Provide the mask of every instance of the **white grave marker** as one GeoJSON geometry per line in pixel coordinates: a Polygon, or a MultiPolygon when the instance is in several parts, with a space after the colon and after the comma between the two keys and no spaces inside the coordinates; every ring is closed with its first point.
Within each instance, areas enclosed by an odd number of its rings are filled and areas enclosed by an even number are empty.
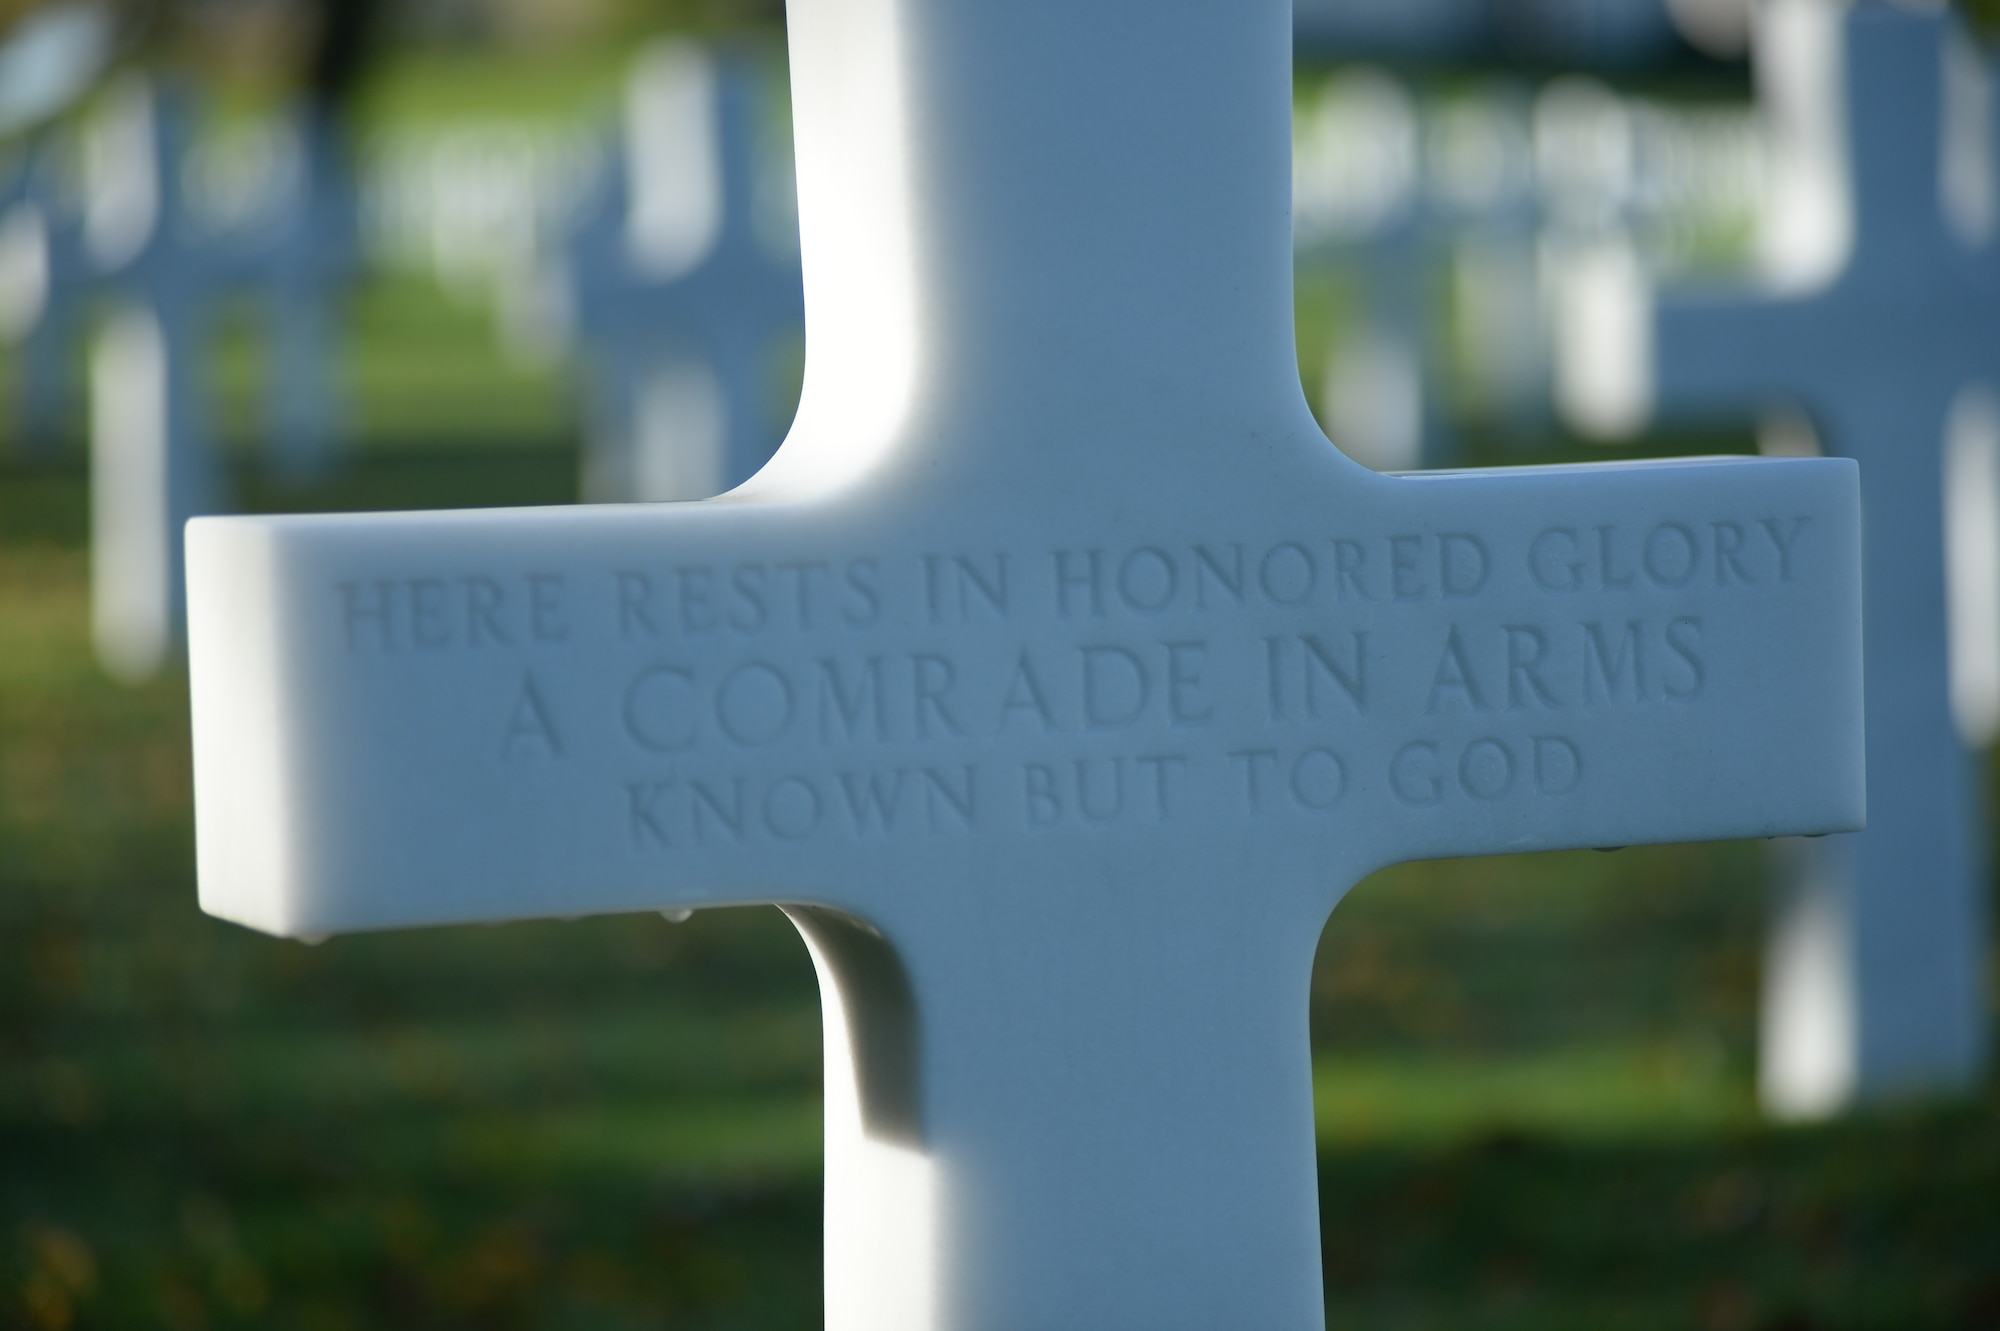
{"type": "Polygon", "coordinates": [[[297,476],[323,464],[336,418],[332,299],[351,258],[353,200],[329,126],[300,121],[273,138],[288,161],[255,188],[231,192],[188,151],[193,118],[187,98],[132,76],[117,87],[86,137],[85,245],[102,279],[114,292],[114,308],[91,351],[91,400],[93,621],[100,658],[110,673],[131,681],[160,670],[181,642],[184,614],[181,530],[187,519],[225,505],[202,371],[216,303],[227,290],[263,288],[272,368],[265,400],[281,468],[297,476]],[[250,200],[239,217],[210,197],[206,214],[196,205],[202,194],[250,200]]]}
{"type": "Polygon", "coordinates": [[[115,89],[85,139],[86,245],[96,267],[118,289],[118,300],[90,349],[91,550],[93,630],[100,661],[118,679],[141,680],[159,670],[180,641],[185,606],[181,530],[188,517],[217,510],[220,485],[199,378],[209,276],[190,242],[186,201],[171,163],[180,161],[187,130],[185,109],[137,77],[129,77],[115,89]]]}
{"type": "Polygon", "coordinates": [[[783,337],[796,333],[804,316],[797,257],[775,252],[756,222],[755,68],[744,58],[717,58],[690,42],[672,41],[648,49],[628,80],[622,157],[613,159],[597,205],[570,240],[568,282],[574,321],[594,363],[593,421],[584,459],[583,495],[589,501],[705,499],[744,481],[768,460],[782,433],[769,405],[773,353],[783,337]]]}
{"type": "Polygon", "coordinates": [[[1291,314],[1288,0],[1221,3],[803,0],[790,10],[810,351],[802,413],[779,456],[749,484],[713,502],[473,513],[202,519],[189,529],[200,872],[205,909],[283,935],[775,901],[799,924],[821,973],[827,1048],[827,1313],[832,1328],[1313,1328],[1322,1322],[1307,994],[1321,925],[1350,884],[1406,858],[1848,829],[1862,821],[1857,479],[1847,460],[1740,460],[1391,477],[1367,472],[1329,446],[1300,395],[1291,314]]]}
{"type": "Polygon", "coordinates": [[[1965,740],[1990,741],[1995,714],[1993,387],[2000,383],[2000,252],[1993,243],[1991,108],[1978,68],[1942,15],[1780,0],[1760,18],[1759,78],[1775,141],[1768,291],[1674,294],[1650,302],[1615,257],[1583,291],[1570,398],[1601,423],[1630,427],[1658,412],[1727,414],[1798,402],[1810,412],[1827,450],[1864,464],[1871,825],[1864,835],[1786,850],[1787,892],[1767,955],[1761,1079],[1765,1103],[1781,1116],[1822,1115],[1868,1095],[1972,1085],[1983,1065],[1988,1040],[1983,787],[1965,740]],[[1947,578],[1946,499],[1958,565],[1947,578]],[[1948,617],[1948,583],[1963,607],[1948,617]]]}

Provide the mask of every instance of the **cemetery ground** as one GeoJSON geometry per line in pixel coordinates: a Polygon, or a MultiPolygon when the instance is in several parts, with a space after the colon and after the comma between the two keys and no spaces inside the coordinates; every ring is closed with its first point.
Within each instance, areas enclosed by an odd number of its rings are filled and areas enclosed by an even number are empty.
{"type": "MultiPolygon", "coordinates": [[[[0,462],[0,1327],[814,1328],[821,1302],[817,991],[803,946],[776,911],[720,911],[676,925],[652,916],[343,938],[317,948],[270,940],[201,915],[195,907],[185,675],[126,690],[101,677],[87,642],[84,470],[74,451],[46,465],[0,462]]],[[[1330,1325],[1337,1328],[1967,1328],[2000,1326],[2000,1085],[1961,1105],[1897,1107],[1828,1126],[1781,1129],[1758,1120],[1751,1086],[1761,900],[1758,846],[1730,843],[1406,866],[1356,888],[1324,938],[1314,993],[1324,1250],[1330,1325]]],[[[562,501],[573,492],[574,450],[549,445],[548,385],[469,367],[492,419],[479,448],[396,443],[397,420],[376,417],[370,444],[317,490],[286,493],[237,444],[234,472],[251,506],[346,508],[562,501]]],[[[395,376],[393,349],[356,374],[395,376]]]]}

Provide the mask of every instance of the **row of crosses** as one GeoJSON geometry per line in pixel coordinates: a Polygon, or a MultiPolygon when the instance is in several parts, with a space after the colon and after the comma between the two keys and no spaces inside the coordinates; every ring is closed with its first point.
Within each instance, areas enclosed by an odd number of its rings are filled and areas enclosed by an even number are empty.
{"type": "MultiPolygon", "coordinates": [[[[218,307],[232,292],[255,291],[269,312],[267,420],[281,474],[300,482],[321,474],[343,429],[341,292],[354,278],[361,218],[346,142],[328,117],[303,111],[283,122],[290,176],[271,207],[245,225],[217,226],[200,205],[188,163],[195,116],[188,94],[130,76],[107,95],[82,144],[82,189],[73,188],[50,144],[11,176],[0,204],[0,332],[16,344],[18,434],[32,450],[61,435],[68,352],[91,299],[108,290],[113,304],[93,336],[89,385],[94,635],[103,664],[120,679],[144,679],[179,657],[185,632],[181,530],[190,518],[232,508],[209,417],[204,377],[218,307]]],[[[631,81],[625,151],[574,232],[556,277],[592,382],[583,492],[594,501],[703,497],[750,477],[775,449],[780,432],[770,415],[774,354],[802,322],[797,264],[754,223],[760,71],[745,54],[714,59],[692,45],[672,45],[640,60],[631,81]],[[699,233],[678,252],[658,239],[693,211],[699,233]]]]}
{"type": "Polygon", "coordinates": [[[71,347],[92,303],[102,296],[109,307],[92,336],[87,385],[92,463],[92,592],[94,635],[106,669],[126,680],[147,677],[179,654],[184,611],[180,531],[191,516],[226,510],[228,501],[206,408],[205,357],[220,303],[233,292],[254,291],[268,312],[265,341],[272,364],[266,409],[282,472],[301,479],[322,470],[339,429],[335,301],[353,266],[355,212],[346,159],[331,123],[305,111],[283,121],[284,184],[254,216],[223,227],[193,203],[188,158],[195,108],[185,90],[129,75],[109,89],[81,138],[74,172],[52,142],[39,143],[15,174],[0,210],[0,281],[17,295],[7,331],[15,342],[19,437],[29,449],[44,449],[62,433],[71,347]]]}

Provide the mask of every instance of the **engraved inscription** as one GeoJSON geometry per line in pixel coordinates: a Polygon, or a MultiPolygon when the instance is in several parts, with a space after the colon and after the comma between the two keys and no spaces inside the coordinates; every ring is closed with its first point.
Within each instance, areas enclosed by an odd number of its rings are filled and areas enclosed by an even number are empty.
{"type": "Polygon", "coordinates": [[[1660,708],[1699,708],[1735,670],[1742,617],[1797,593],[1816,551],[1808,517],[1754,512],[1680,515],[1635,526],[1579,520],[1515,531],[1431,530],[1138,541],[1041,549],[933,548],[897,557],[637,563],[608,569],[414,570],[337,582],[331,592],[339,650],[386,666],[452,652],[502,653],[519,662],[517,683],[494,700],[483,750],[508,768],[564,771],[603,743],[630,765],[615,793],[629,849],[644,856],[839,837],[860,842],[974,835],[990,829],[1050,835],[1228,817],[1348,820],[1573,797],[1635,756],[1604,756],[1566,716],[1661,717],[1660,708]],[[587,690],[561,664],[587,652],[596,672],[587,690]]]}
{"type": "Polygon", "coordinates": [[[1565,737],[1543,735],[1521,742],[1498,737],[1479,737],[1458,747],[1431,740],[1413,740],[1397,750],[1388,767],[1389,787],[1398,801],[1411,808],[1438,805],[1458,796],[1490,803],[1520,792],[1543,796],[1561,796],[1577,790],[1584,780],[1583,755],[1575,742],[1565,737]]]}
{"type": "Polygon", "coordinates": [[[666,777],[627,781],[624,787],[627,831],[631,847],[640,851],[798,841],[831,832],[862,840],[891,838],[905,834],[962,835],[979,830],[981,803],[981,771],[975,763],[955,765],[848,770],[827,774],[790,773],[771,778],[747,775],[666,777]]]}
{"type": "MultiPolygon", "coordinates": [[[[1201,728],[1216,716],[1218,698],[1209,644],[1201,639],[1137,644],[1089,643],[1066,649],[1019,650],[1003,672],[969,671],[955,657],[933,652],[888,653],[864,657],[746,658],[715,670],[694,660],[653,662],[636,671],[623,691],[620,718],[625,734],[644,752],[674,755],[709,741],[729,748],[756,749],[791,741],[830,746],[869,742],[962,740],[1020,733],[1094,734],[1151,726],[1173,729],[1201,728]]],[[[1305,687],[1315,706],[1319,687],[1309,673],[1305,687]]]]}
{"type": "Polygon", "coordinates": [[[501,757],[505,760],[536,755],[555,758],[563,756],[563,747],[549,705],[530,671],[525,674],[511,711],[500,747],[501,757]]]}
{"type": "Polygon", "coordinates": [[[522,645],[549,645],[567,642],[570,634],[568,579],[557,573],[529,573],[505,579],[485,575],[425,576],[340,582],[337,589],[344,646],[351,653],[507,648],[522,645]]]}
{"type": "Polygon", "coordinates": [[[1058,549],[1049,556],[1057,615],[1062,619],[1158,615],[1166,611],[1267,607],[1292,609],[1349,603],[1467,599],[1486,587],[1493,567],[1487,541],[1473,533],[1403,534],[1370,539],[1289,540],[1257,545],[1240,542],[1197,543],[1187,546],[1142,545],[1124,550],[1058,549]]]}
{"type": "Polygon", "coordinates": [[[1608,625],[1596,619],[1566,625],[1506,624],[1481,632],[1450,625],[1432,673],[1423,713],[1554,710],[1572,707],[1695,701],[1708,682],[1700,617],[1680,616],[1663,623],[1636,619],[1608,625]]]}
{"type": "Polygon", "coordinates": [[[1535,586],[1544,592],[1623,591],[1636,589],[1679,590],[1704,579],[1717,588],[1794,582],[1793,561],[1807,518],[1766,518],[1753,521],[1723,520],[1701,523],[1665,521],[1638,533],[1607,524],[1586,528],[1563,526],[1547,528],[1536,535],[1528,546],[1527,565],[1535,586]]]}
{"type": "Polygon", "coordinates": [[[621,569],[614,575],[617,634],[623,641],[640,642],[721,636],[752,636],[775,630],[865,629],[879,622],[883,611],[880,566],[875,559],[860,558],[843,561],[795,561],[686,564],[662,569],[621,569]]]}
{"type": "Polygon", "coordinates": [[[1175,815],[1179,785],[1191,762],[1185,753],[1084,758],[1024,764],[1021,769],[1023,801],[1028,828],[1042,830],[1069,825],[1104,826],[1129,820],[1165,822],[1175,815]]]}

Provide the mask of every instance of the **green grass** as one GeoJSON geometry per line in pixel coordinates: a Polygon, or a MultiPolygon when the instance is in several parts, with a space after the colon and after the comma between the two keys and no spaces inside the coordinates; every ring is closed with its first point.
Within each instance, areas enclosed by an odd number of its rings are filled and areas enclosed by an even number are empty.
{"type": "Polygon", "coordinates": [[[1330,1151],[1365,1148],[1387,1142],[1444,1148],[1502,1131],[1536,1132],[1601,1143],[1668,1142],[1742,1128],[1754,1122],[1755,1108],[1748,1085],[1712,1045],[1696,1041],[1636,1041],[1599,1047],[1571,1046],[1484,1056],[1452,1055],[1437,1051],[1341,1053],[1324,1048],[1314,1081],[1320,1141],[1330,1151]]]}
{"type": "MultiPolygon", "coordinates": [[[[653,916],[279,943],[203,917],[194,905],[184,678],[121,690],[94,670],[86,641],[83,478],[74,464],[0,471],[0,1327],[809,1328],[819,1319],[819,1041],[816,991],[804,949],[775,911],[717,911],[677,927],[653,916]]],[[[1403,866],[1362,884],[1329,924],[1312,993],[1330,1322],[1337,1328],[1989,1328],[2000,1316],[2000,1093],[1799,1130],[1765,1126],[1751,1101],[1752,1032],[1761,908],[1758,846],[1713,845],[1403,866]]],[[[239,467],[239,490],[258,508],[546,502],[570,495],[571,451],[519,445],[370,448],[306,493],[239,467]]]]}

